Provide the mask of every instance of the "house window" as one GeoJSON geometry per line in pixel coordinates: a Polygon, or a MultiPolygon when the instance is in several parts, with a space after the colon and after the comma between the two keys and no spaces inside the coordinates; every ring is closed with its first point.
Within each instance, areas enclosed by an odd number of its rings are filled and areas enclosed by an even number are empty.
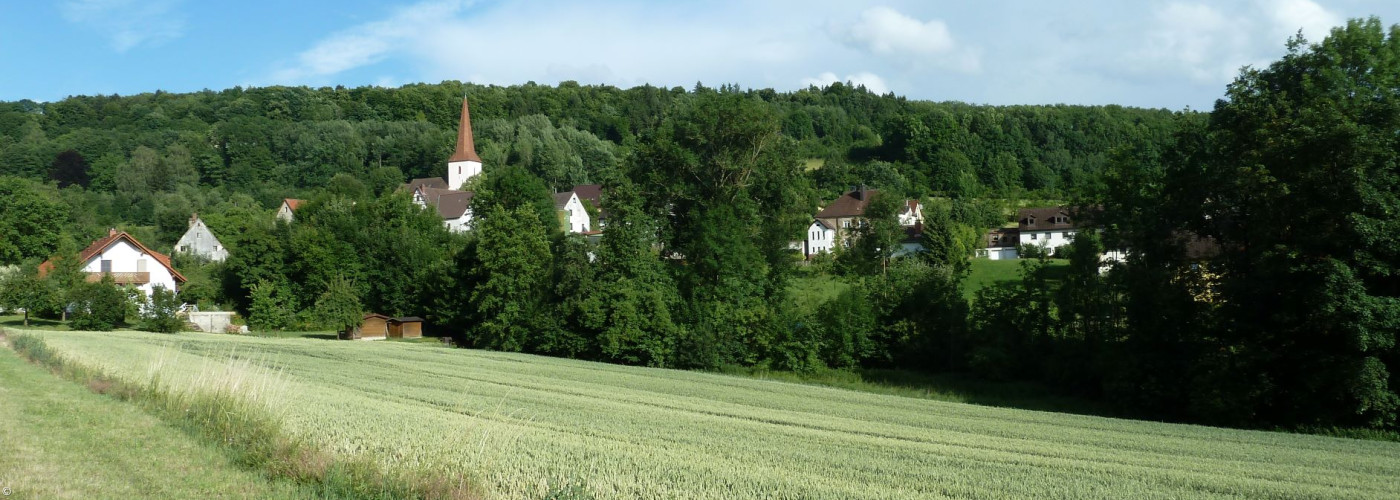
{"type": "Polygon", "coordinates": [[[1062,234],[1063,238],[1068,239],[1070,238],[1071,234],[1070,232],[1065,232],[1063,233],[1062,234]]]}
{"type": "Polygon", "coordinates": [[[850,228],[851,226],[851,221],[848,219],[842,221],[842,227],[846,228],[850,228]]]}
{"type": "Polygon", "coordinates": [[[147,272],[147,261],[144,259],[138,260],[137,265],[137,272],[147,272]]]}
{"type": "Polygon", "coordinates": [[[1031,234],[1030,235],[1030,239],[1033,240],[1037,240],[1038,238],[1038,234],[1033,233],[1031,234]]]}
{"type": "Polygon", "coordinates": [[[112,260],[101,260],[100,265],[100,270],[104,273],[108,273],[112,272],[112,260]]]}

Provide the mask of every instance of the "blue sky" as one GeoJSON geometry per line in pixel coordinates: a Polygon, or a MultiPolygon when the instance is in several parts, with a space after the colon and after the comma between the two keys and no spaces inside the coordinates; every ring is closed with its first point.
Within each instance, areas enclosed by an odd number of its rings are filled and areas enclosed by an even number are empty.
{"type": "Polygon", "coordinates": [[[696,82],[788,90],[840,80],[919,99],[999,104],[1118,104],[1149,107],[1209,109],[1243,64],[1263,65],[1281,55],[1286,38],[1301,29],[1313,41],[1348,18],[1377,15],[1387,24],[1400,23],[1400,2],[1392,0],[1078,1],[985,0],[981,1],[731,0],[659,2],[612,0],[591,2],[431,0],[414,1],[306,0],[214,2],[187,0],[58,0],[50,2],[8,1],[0,5],[0,100],[57,100],[69,95],[130,94],[160,90],[183,92],[236,86],[297,85],[393,86],[450,79],[496,84],[574,80],[587,84],[691,86],[696,82]]]}

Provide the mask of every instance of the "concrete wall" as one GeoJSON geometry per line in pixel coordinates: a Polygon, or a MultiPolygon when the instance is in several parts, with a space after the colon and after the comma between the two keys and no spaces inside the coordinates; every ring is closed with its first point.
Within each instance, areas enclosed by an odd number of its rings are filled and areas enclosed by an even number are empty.
{"type": "Polygon", "coordinates": [[[191,312],[187,314],[187,321],[193,324],[201,331],[215,333],[225,333],[232,322],[232,318],[235,312],[191,312]]]}

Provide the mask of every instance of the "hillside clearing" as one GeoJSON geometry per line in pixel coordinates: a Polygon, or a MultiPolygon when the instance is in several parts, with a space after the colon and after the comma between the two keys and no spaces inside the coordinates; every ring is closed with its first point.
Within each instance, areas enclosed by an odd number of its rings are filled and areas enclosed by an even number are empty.
{"type": "Polygon", "coordinates": [[[1009,498],[1393,498],[1400,484],[1400,444],[1158,423],[975,406],[694,372],[629,367],[518,354],[452,349],[421,344],[260,338],[193,334],[176,336],[141,333],[34,332],[61,354],[138,381],[158,367],[162,381],[178,385],[233,359],[267,369],[281,384],[265,398],[278,403],[287,431],[308,438],[340,454],[368,456],[389,467],[443,467],[470,472],[501,497],[535,497],[572,483],[605,498],[1009,498]]]}

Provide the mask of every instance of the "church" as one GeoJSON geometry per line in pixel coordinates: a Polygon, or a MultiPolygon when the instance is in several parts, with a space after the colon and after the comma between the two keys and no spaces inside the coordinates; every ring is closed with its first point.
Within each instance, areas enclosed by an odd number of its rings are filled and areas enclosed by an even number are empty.
{"type": "MultiPolygon", "coordinates": [[[[469,180],[483,173],[483,164],[475,148],[468,103],[464,97],[462,105],[456,148],[447,162],[447,178],[435,177],[413,179],[404,186],[412,193],[413,202],[422,207],[433,207],[442,218],[446,227],[453,232],[464,232],[469,230],[472,217],[471,203],[475,192],[463,189],[469,180]]],[[[590,203],[595,212],[600,212],[602,189],[599,185],[580,185],[567,192],[554,194],[555,207],[560,213],[562,228],[566,231],[588,235],[598,235],[603,221],[594,221],[583,203],[590,203]]]]}
{"type": "Polygon", "coordinates": [[[467,231],[472,215],[470,204],[474,193],[461,189],[468,180],[482,173],[483,164],[475,149],[467,100],[463,99],[456,147],[452,156],[447,161],[447,178],[437,177],[413,179],[405,186],[411,191],[414,203],[425,207],[430,206],[436,209],[449,230],[456,232],[467,231]]]}

